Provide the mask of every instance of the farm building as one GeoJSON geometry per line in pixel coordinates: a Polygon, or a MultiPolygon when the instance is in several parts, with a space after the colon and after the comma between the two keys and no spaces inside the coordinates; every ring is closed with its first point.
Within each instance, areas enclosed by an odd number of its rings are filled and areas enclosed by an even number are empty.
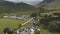
{"type": "Polygon", "coordinates": [[[9,15],[4,15],[3,18],[12,18],[19,19],[23,19],[29,17],[31,15],[21,15],[11,14],[9,15]]]}

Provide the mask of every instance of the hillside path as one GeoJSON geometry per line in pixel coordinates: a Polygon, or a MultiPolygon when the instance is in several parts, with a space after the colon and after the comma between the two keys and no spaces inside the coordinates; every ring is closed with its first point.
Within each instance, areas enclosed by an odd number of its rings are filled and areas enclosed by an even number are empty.
{"type": "Polygon", "coordinates": [[[20,25],[24,25],[30,22],[34,19],[34,17],[30,19],[29,20],[22,24],[20,25]]]}

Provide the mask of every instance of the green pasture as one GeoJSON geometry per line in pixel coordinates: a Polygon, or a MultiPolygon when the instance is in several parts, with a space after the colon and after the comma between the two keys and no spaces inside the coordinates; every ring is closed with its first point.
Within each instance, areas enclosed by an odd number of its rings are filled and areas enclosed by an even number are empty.
{"type": "Polygon", "coordinates": [[[4,28],[8,28],[7,27],[11,30],[13,30],[18,27],[18,25],[23,23],[29,19],[29,18],[24,19],[26,20],[21,19],[23,20],[16,19],[12,19],[4,18],[0,18],[0,34],[5,34],[3,32],[4,28]]]}

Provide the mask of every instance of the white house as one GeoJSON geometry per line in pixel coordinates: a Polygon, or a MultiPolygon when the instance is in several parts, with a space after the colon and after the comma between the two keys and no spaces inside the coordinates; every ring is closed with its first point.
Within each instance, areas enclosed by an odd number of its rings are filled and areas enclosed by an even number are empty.
{"type": "Polygon", "coordinates": [[[37,27],[31,27],[33,28],[28,27],[23,29],[17,30],[17,34],[34,34],[36,30],[40,31],[41,30],[37,27]]]}

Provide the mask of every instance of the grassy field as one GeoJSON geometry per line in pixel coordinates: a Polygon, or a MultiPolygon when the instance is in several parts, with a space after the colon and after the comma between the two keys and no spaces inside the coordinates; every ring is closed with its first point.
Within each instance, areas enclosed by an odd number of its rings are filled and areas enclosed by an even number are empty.
{"type": "MultiPolygon", "coordinates": [[[[3,34],[3,30],[4,30],[4,28],[6,28],[7,27],[10,28],[10,30],[12,30],[18,27],[18,25],[24,23],[25,21],[31,18],[27,18],[26,20],[18,20],[18,19],[6,19],[6,18],[0,18],[0,34],[3,34]]],[[[40,32],[41,32],[41,34],[57,34],[57,33],[52,33],[45,29],[44,29],[40,26],[41,30],[40,32]]],[[[47,14],[47,15],[50,15],[55,12],[55,11],[54,12],[49,12],[49,13],[41,13],[41,15],[44,15],[47,14]]],[[[27,26],[32,26],[32,24],[29,24],[27,25],[27,24],[23,26],[22,26],[22,28],[28,27],[27,26]]],[[[20,14],[27,14],[28,13],[28,14],[31,14],[32,12],[27,12],[27,13],[26,12],[22,12],[20,14]]],[[[58,11],[59,12],[59,11],[58,11]]],[[[19,13],[18,13],[19,14],[19,13]]]]}
{"type": "Polygon", "coordinates": [[[11,29],[9,30],[12,30],[18,27],[18,25],[24,23],[27,19],[28,21],[28,17],[26,20],[24,20],[12,19],[0,18],[0,34],[3,34],[4,27],[5,29],[7,27],[11,29]]]}

